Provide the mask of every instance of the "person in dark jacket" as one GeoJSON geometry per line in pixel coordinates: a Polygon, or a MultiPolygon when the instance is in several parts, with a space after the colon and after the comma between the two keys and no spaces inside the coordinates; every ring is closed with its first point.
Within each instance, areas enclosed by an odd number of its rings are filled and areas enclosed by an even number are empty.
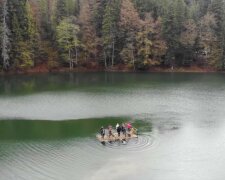
{"type": "Polygon", "coordinates": [[[103,126],[100,128],[100,133],[102,138],[104,139],[105,134],[105,130],[103,126]]]}
{"type": "Polygon", "coordinates": [[[120,136],[121,130],[121,126],[117,123],[116,128],[118,135],[119,138],[120,136]]]}

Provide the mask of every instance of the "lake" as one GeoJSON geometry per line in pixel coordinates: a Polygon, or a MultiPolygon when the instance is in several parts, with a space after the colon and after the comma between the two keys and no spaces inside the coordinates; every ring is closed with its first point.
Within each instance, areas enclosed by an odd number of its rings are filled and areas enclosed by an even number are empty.
{"type": "Polygon", "coordinates": [[[0,180],[78,180],[123,179],[127,178],[131,180],[141,179],[145,180],[172,180],[176,179],[183,180],[224,180],[225,172],[225,75],[217,73],[206,74],[190,73],[55,73],[51,74],[31,75],[18,75],[0,76],[0,180]],[[130,121],[139,131],[139,139],[132,139],[125,145],[118,142],[103,145],[96,140],[96,135],[101,127],[130,121]]]}

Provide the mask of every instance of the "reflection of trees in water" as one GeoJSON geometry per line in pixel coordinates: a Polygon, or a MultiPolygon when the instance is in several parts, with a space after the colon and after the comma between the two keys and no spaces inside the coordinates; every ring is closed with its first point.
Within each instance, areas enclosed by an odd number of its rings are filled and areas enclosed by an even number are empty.
{"type": "Polygon", "coordinates": [[[6,94],[11,92],[11,85],[9,81],[7,80],[5,81],[4,82],[4,93],[6,93],[6,94]]]}
{"type": "MultiPolygon", "coordinates": [[[[91,138],[95,138],[96,133],[99,133],[100,127],[104,126],[106,129],[110,124],[114,129],[117,123],[121,124],[128,122],[128,118],[124,117],[112,117],[110,118],[86,119],[81,120],[59,121],[45,121],[23,120],[10,120],[0,121],[0,140],[56,140],[70,138],[87,137],[91,138]]],[[[132,122],[133,126],[137,128],[140,133],[151,132],[152,130],[152,123],[148,121],[136,120],[132,122]]]]}
{"type": "Polygon", "coordinates": [[[139,120],[135,120],[133,124],[134,127],[137,128],[139,133],[152,132],[153,127],[151,121],[139,120]]]}
{"type": "Polygon", "coordinates": [[[156,89],[162,92],[168,93],[165,89],[178,88],[184,86],[186,87],[186,83],[188,83],[188,87],[193,88],[199,89],[199,85],[200,83],[202,88],[206,87],[206,89],[209,85],[215,88],[221,87],[221,82],[223,82],[223,76],[219,74],[210,74],[206,76],[205,74],[189,74],[181,73],[178,75],[167,73],[155,73],[151,74],[145,73],[103,73],[55,73],[49,74],[27,75],[15,75],[5,76],[0,77],[0,93],[3,95],[22,95],[35,93],[39,92],[50,91],[66,91],[73,90],[85,92],[87,91],[110,92],[116,90],[120,91],[123,90],[141,89],[145,90],[152,89],[152,90],[156,89]]]}
{"type": "Polygon", "coordinates": [[[29,93],[29,92],[33,92],[35,88],[35,81],[34,80],[27,82],[23,82],[22,87],[24,91],[24,92],[29,93]]]}
{"type": "Polygon", "coordinates": [[[162,134],[168,132],[176,130],[178,130],[182,127],[182,123],[180,118],[180,114],[176,113],[177,112],[167,111],[169,112],[165,112],[158,115],[158,117],[154,117],[155,119],[153,121],[154,129],[155,127],[158,131],[158,132],[162,134]]]}
{"type": "Polygon", "coordinates": [[[158,130],[158,132],[162,134],[170,131],[179,130],[181,128],[181,124],[179,122],[175,121],[167,121],[165,122],[161,122],[156,125],[156,127],[158,130]]]}
{"type": "Polygon", "coordinates": [[[0,78],[0,91],[4,94],[21,95],[19,94],[33,93],[45,91],[57,91],[74,90],[74,89],[83,91],[93,89],[97,89],[101,91],[103,87],[103,91],[107,87],[109,91],[113,88],[137,88],[137,85],[148,83],[152,81],[161,80],[157,78],[155,79],[154,75],[149,76],[146,74],[139,74],[137,77],[137,74],[113,73],[58,73],[52,74],[26,75],[19,75],[7,76],[0,78]]]}
{"type": "Polygon", "coordinates": [[[165,132],[177,130],[181,128],[181,123],[178,118],[179,115],[175,113],[175,114],[172,112],[165,112],[167,113],[163,113],[155,115],[146,113],[144,114],[137,115],[133,118],[136,119],[134,123],[138,128],[140,130],[143,132],[153,132],[151,131],[156,130],[160,133],[165,133],[165,132]]]}
{"type": "Polygon", "coordinates": [[[103,126],[106,128],[110,125],[115,126],[117,122],[121,123],[125,122],[125,118],[119,118],[107,118],[95,119],[62,121],[50,121],[18,120],[10,120],[0,121],[0,140],[56,140],[68,138],[87,137],[91,138],[95,138],[95,134],[99,132],[100,127],[103,126]]]}

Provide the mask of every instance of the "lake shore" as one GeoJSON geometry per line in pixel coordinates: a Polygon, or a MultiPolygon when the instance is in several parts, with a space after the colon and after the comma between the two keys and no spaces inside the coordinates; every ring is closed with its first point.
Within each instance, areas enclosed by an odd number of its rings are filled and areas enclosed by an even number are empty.
{"type": "Polygon", "coordinates": [[[48,68],[47,66],[41,65],[30,69],[22,70],[10,70],[6,72],[4,71],[0,71],[0,75],[6,75],[25,74],[51,73],[66,72],[93,72],[123,72],[127,73],[132,72],[148,72],[150,73],[155,72],[170,73],[168,72],[175,73],[212,73],[219,72],[223,73],[225,71],[221,71],[214,68],[208,67],[200,67],[196,66],[186,67],[173,67],[175,68],[167,67],[159,67],[161,66],[155,67],[150,67],[149,69],[145,70],[135,70],[125,65],[115,65],[114,67],[110,67],[106,69],[102,66],[100,66],[84,67],[80,66],[73,69],[72,70],[66,67],[61,67],[53,69],[48,68]]]}

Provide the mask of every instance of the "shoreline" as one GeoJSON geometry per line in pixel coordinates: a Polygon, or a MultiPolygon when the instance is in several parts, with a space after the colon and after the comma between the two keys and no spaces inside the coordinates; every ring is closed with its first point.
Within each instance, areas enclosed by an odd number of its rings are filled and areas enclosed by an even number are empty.
{"type": "Polygon", "coordinates": [[[225,71],[223,71],[208,67],[206,68],[194,66],[190,67],[181,67],[172,69],[167,67],[152,67],[147,70],[136,70],[130,69],[124,65],[123,66],[119,65],[115,65],[112,69],[112,67],[107,69],[101,66],[99,66],[91,68],[81,67],[77,67],[71,70],[71,69],[63,67],[61,68],[53,69],[49,69],[45,67],[36,67],[31,69],[25,70],[10,70],[6,72],[4,71],[0,71],[0,76],[15,75],[26,75],[39,74],[58,73],[66,73],[70,72],[75,73],[81,73],[100,72],[104,72],[133,73],[225,73],[225,71]]]}

